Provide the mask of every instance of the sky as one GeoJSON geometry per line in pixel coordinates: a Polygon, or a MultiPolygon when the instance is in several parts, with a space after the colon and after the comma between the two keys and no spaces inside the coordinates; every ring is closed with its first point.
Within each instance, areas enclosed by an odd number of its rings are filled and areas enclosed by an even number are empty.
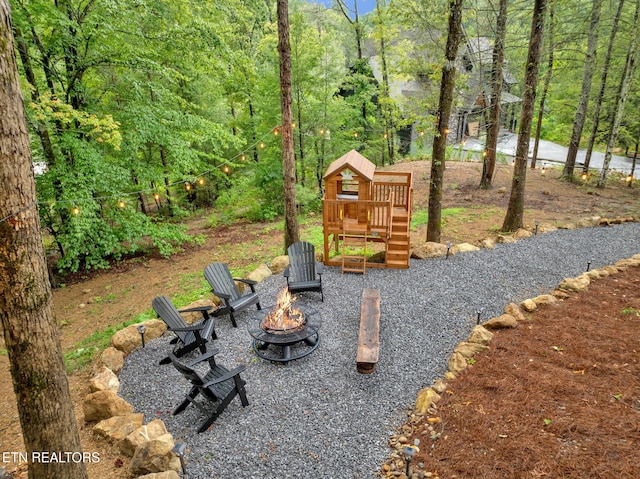
{"type": "MultiPolygon", "coordinates": [[[[353,10],[354,6],[354,2],[357,2],[358,10],[358,15],[363,15],[371,11],[375,8],[376,4],[376,0],[344,0],[348,8],[353,10]]],[[[331,7],[332,0],[308,0],[308,1],[321,4],[328,8],[331,7]]]]}

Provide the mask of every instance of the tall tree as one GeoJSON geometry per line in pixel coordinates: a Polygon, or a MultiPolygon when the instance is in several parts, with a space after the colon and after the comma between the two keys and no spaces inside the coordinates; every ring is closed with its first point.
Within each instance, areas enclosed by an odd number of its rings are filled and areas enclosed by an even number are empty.
{"type": "Polygon", "coordinates": [[[573,178],[573,173],[578,150],[586,117],[592,82],[596,64],[596,52],[597,46],[599,25],[603,0],[593,0],[590,19],[587,49],[580,96],[578,105],[576,111],[574,124],[562,177],[573,178]]]}
{"type": "Polygon", "coordinates": [[[619,22],[622,12],[625,0],[619,0],[618,5],[613,22],[608,45],[602,69],[602,75],[598,95],[594,102],[593,123],[592,128],[587,147],[585,157],[583,168],[583,173],[588,173],[592,152],[599,129],[600,113],[604,100],[606,86],[615,39],[618,29],[619,22]]]}
{"type": "Polygon", "coordinates": [[[640,0],[636,0],[636,5],[632,29],[631,39],[628,50],[625,64],[614,103],[614,116],[609,128],[607,144],[603,165],[597,185],[599,188],[604,188],[611,159],[613,150],[616,144],[625,107],[636,66],[639,45],[638,34],[638,21],[640,9],[640,0]]]}
{"type": "MultiPolygon", "coordinates": [[[[0,0],[0,128],[0,314],[25,445],[29,457],[36,457],[33,453],[56,451],[78,452],[82,451],[52,306],[52,299],[45,258],[38,213],[31,155],[13,42],[9,5],[6,0],[0,0]]],[[[29,465],[29,478],[73,479],[88,478],[83,461],[70,461],[58,462],[32,460],[29,465]]]]}
{"type": "Polygon", "coordinates": [[[288,0],[277,0],[278,35],[278,48],[280,63],[281,126],[284,191],[285,215],[284,237],[285,241],[284,249],[299,240],[299,229],[297,217],[295,184],[296,180],[292,110],[291,57],[289,34],[288,0]]]}
{"type": "Polygon", "coordinates": [[[530,168],[535,170],[541,133],[545,107],[546,99],[549,89],[553,72],[554,64],[555,36],[554,30],[555,26],[555,17],[554,12],[555,8],[555,0],[549,0],[549,17],[548,40],[548,53],[547,70],[544,79],[542,92],[540,97],[533,150],[530,168]]]}
{"type": "Polygon", "coordinates": [[[462,0],[449,0],[448,34],[445,53],[445,60],[442,71],[437,124],[437,129],[433,142],[428,211],[427,241],[440,242],[441,232],[441,212],[442,190],[445,166],[446,141],[448,125],[452,108],[456,71],[455,63],[462,32],[462,0]]]}
{"type": "Polygon", "coordinates": [[[548,0],[535,0],[533,11],[531,33],[525,69],[524,88],[518,140],[516,148],[514,169],[509,203],[501,231],[514,231],[523,226],[523,220],[528,151],[535,101],[539,62],[542,45],[545,19],[548,0]]]}
{"type": "Polygon", "coordinates": [[[500,0],[498,14],[496,24],[496,35],[492,54],[491,87],[489,121],[486,137],[486,154],[483,161],[483,169],[480,187],[487,188],[491,187],[496,161],[497,143],[500,125],[500,109],[503,80],[504,44],[506,33],[507,11],[507,0],[500,0]]]}

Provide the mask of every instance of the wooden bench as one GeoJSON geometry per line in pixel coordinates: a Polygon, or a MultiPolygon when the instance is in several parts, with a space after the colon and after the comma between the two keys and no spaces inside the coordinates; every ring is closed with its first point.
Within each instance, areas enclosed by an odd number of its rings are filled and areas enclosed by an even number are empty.
{"type": "Polygon", "coordinates": [[[364,374],[369,374],[375,371],[379,356],[379,350],[380,342],[379,338],[380,322],[380,291],[377,289],[364,288],[362,297],[361,312],[358,347],[356,363],[357,371],[364,374]]]}

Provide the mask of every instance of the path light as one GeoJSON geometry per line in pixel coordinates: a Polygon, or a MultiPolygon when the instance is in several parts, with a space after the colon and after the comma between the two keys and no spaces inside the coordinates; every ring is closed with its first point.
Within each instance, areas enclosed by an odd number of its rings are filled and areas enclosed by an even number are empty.
{"type": "Polygon", "coordinates": [[[178,443],[173,447],[172,452],[178,456],[180,460],[183,477],[184,475],[186,478],[186,470],[184,462],[184,457],[186,450],[186,444],[184,443],[178,443]]]}
{"type": "Polygon", "coordinates": [[[483,308],[481,308],[476,311],[477,315],[476,325],[479,325],[481,320],[481,315],[483,311],[483,308]]]}
{"type": "Polygon", "coordinates": [[[145,341],[144,337],[146,329],[147,328],[143,325],[139,325],[137,328],[138,331],[141,337],[142,346],[144,349],[145,345],[145,341]]]}
{"type": "Polygon", "coordinates": [[[406,461],[406,469],[405,473],[407,477],[410,477],[410,466],[411,462],[417,451],[417,447],[415,446],[405,446],[403,449],[403,454],[406,461]]]}
{"type": "Polygon", "coordinates": [[[448,259],[452,245],[451,241],[450,243],[449,241],[446,245],[447,248],[446,259],[448,259]]]}
{"type": "Polygon", "coordinates": [[[537,236],[539,227],[539,220],[535,220],[535,225],[534,236],[537,236]]]}
{"type": "Polygon", "coordinates": [[[588,261],[587,266],[587,267],[586,271],[589,272],[590,270],[591,261],[588,261]]]}

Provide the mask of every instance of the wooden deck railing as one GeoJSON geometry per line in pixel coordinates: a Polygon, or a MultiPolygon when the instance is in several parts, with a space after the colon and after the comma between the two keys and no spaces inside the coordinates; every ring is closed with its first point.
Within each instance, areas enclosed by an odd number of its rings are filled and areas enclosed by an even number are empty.
{"type": "Polygon", "coordinates": [[[374,172],[373,195],[374,201],[382,201],[387,200],[391,191],[395,197],[393,207],[401,207],[407,210],[409,209],[412,184],[412,174],[404,172],[374,172]]]}
{"type": "Polygon", "coordinates": [[[387,201],[341,200],[331,200],[323,199],[323,219],[325,231],[336,232],[342,232],[343,228],[343,219],[349,206],[355,204],[359,215],[364,215],[368,220],[368,232],[375,231],[389,234],[390,228],[392,221],[392,213],[394,201],[394,192],[390,191],[387,201]]]}

